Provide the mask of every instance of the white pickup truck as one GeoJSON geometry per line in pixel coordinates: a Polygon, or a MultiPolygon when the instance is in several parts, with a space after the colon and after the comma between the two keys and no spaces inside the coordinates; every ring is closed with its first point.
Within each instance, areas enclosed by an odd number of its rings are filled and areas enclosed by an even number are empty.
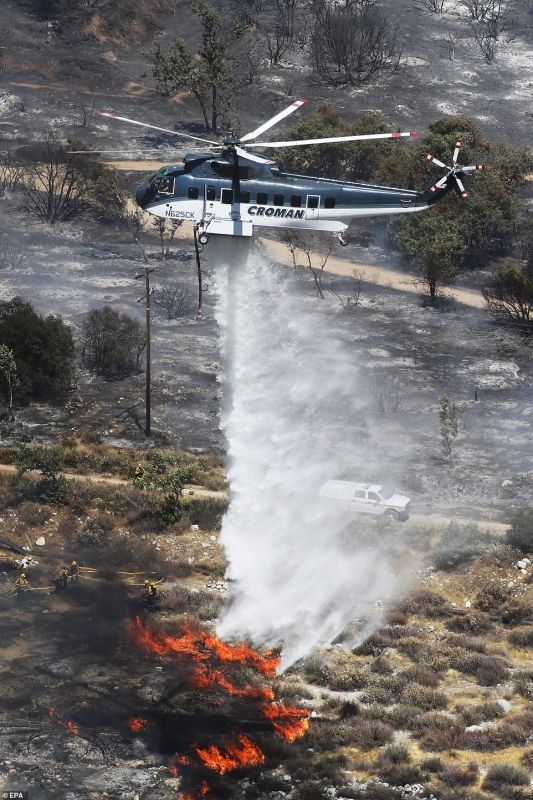
{"type": "Polygon", "coordinates": [[[357,483],[337,480],[329,480],[320,489],[319,496],[336,501],[346,511],[369,514],[376,516],[387,516],[399,521],[406,521],[409,517],[410,498],[405,496],[385,491],[381,485],[357,483]]]}

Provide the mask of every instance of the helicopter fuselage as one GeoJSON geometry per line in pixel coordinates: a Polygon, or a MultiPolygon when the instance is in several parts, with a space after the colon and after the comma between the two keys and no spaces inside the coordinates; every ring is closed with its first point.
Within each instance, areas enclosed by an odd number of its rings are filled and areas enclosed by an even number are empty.
{"type": "Polygon", "coordinates": [[[220,156],[206,155],[187,155],[183,165],[164,167],[137,190],[137,203],[152,215],[173,220],[190,221],[200,230],[208,233],[239,236],[252,236],[254,226],[321,230],[340,233],[346,230],[351,220],[356,218],[418,212],[427,209],[446,191],[447,187],[433,194],[423,192],[283,173],[274,162],[265,159],[249,160],[228,151],[220,156]]]}

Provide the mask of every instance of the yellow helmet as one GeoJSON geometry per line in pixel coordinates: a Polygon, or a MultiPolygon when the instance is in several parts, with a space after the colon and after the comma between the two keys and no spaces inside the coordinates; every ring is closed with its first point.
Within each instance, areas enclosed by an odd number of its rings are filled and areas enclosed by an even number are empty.
{"type": "Polygon", "coordinates": [[[147,579],[145,579],[144,583],[147,584],[149,584],[149,580],[147,579]]]}
{"type": "Polygon", "coordinates": [[[26,578],[26,574],[25,573],[21,573],[20,576],[22,578],[26,578]]]}
{"type": "Polygon", "coordinates": [[[77,566],[77,561],[72,561],[72,566],[77,566]]]}

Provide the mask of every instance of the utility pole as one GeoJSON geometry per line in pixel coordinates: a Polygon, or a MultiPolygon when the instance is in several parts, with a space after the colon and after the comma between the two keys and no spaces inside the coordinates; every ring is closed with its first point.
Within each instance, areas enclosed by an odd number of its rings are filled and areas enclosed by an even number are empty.
{"type": "MultiPolygon", "coordinates": [[[[150,281],[149,276],[154,270],[147,267],[144,268],[145,286],[145,296],[137,302],[146,301],[146,400],[145,404],[146,410],[145,435],[150,437],[151,433],[151,362],[150,339],[151,318],[150,313],[150,281]]],[[[142,278],[142,274],[135,276],[136,280],[142,278]]]]}

